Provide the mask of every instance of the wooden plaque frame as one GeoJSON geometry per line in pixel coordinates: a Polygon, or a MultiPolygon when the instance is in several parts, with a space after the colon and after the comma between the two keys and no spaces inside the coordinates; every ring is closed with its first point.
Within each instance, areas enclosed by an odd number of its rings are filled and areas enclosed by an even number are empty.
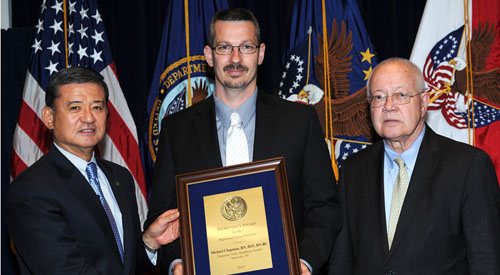
{"type": "Polygon", "coordinates": [[[207,249],[209,245],[198,239],[197,235],[202,235],[200,231],[196,231],[193,239],[193,232],[206,225],[205,219],[196,218],[193,211],[204,212],[203,206],[192,202],[200,201],[200,197],[221,193],[227,190],[231,191],[248,188],[248,186],[262,187],[264,195],[264,204],[266,209],[267,229],[274,232],[276,228],[280,232],[280,228],[276,227],[277,221],[281,221],[283,241],[270,237],[273,267],[259,271],[259,274],[275,274],[284,270],[279,269],[273,270],[277,268],[289,267],[287,271],[291,275],[300,274],[300,263],[294,225],[290,198],[284,161],[283,157],[265,160],[184,174],[176,176],[177,194],[178,205],[180,213],[181,233],[181,245],[183,264],[185,274],[210,274],[210,265],[204,260],[205,254],[209,255],[207,249]],[[279,218],[267,214],[267,211],[277,213],[277,210],[267,209],[279,205],[279,218]],[[284,253],[282,249],[286,249],[286,261],[280,256],[273,257],[276,253],[284,253]],[[272,242],[282,244],[274,247],[272,242]],[[197,261],[196,256],[203,260],[197,261]],[[194,254],[203,254],[200,257],[194,254]],[[197,190],[190,193],[190,190],[197,190]]]}

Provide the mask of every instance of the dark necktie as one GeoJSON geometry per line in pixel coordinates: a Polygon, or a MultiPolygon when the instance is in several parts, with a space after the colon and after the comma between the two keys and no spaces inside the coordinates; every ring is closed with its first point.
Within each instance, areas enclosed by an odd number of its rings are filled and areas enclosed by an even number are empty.
{"type": "Polygon", "coordinates": [[[113,215],[110,209],[108,204],[105,199],[98,179],[97,170],[96,164],[93,162],[89,162],[86,168],[86,172],[89,179],[90,184],[94,191],[99,197],[102,205],[104,209],[110,223],[114,236],[115,240],[117,244],[121,259],[123,264],[124,258],[124,254],[122,245],[120,237],[116,223],[113,215]]]}

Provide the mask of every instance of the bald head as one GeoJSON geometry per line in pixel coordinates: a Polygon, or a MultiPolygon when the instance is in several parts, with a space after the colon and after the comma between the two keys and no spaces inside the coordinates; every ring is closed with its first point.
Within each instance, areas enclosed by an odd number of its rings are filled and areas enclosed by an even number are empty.
{"type": "Polygon", "coordinates": [[[376,75],[378,70],[379,70],[385,66],[396,66],[402,70],[410,73],[410,74],[414,79],[414,86],[416,90],[420,92],[424,91],[425,87],[425,81],[423,75],[421,71],[414,63],[409,60],[402,58],[397,57],[393,57],[385,60],[378,64],[372,72],[369,77],[366,84],[367,91],[367,95],[369,98],[371,94],[370,85],[371,81],[372,83],[372,78],[376,75]]]}

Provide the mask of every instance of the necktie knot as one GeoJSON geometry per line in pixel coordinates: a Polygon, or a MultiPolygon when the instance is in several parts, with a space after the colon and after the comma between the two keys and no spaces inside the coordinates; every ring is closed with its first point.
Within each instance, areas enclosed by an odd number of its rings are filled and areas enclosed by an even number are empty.
{"type": "Polygon", "coordinates": [[[91,162],[87,164],[86,170],[87,176],[88,176],[90,180],[96,180],[94,179],[98,178],[97,173],[97,167],[95,163],[93,162],[91,162]]]}
{"type": "Polygon", "coordinates": [[[233,127],[241,127],[242,123],[242,121],[238,113],[237,112],[233,112],[231,115],[230,120],[230,126],[233,127]]]}
{"type": "Polygon", "coordinates": [[[87,164],[86,171],[87,176],[90,184],[92,188],[96,194],[103,198],[102,195],[102,191],[100,188],[99,179],[98,181],[97,167],[95,163],[93,162],[91,162],[87,164]]]}
{"type": "Polygon", "coordinates": [[[394,160],[398,166],[400,168],[398,169],[402,169],[405,168],[405,164],[402,158],[398,156],[398,158],[397,156],[394,160]]]}

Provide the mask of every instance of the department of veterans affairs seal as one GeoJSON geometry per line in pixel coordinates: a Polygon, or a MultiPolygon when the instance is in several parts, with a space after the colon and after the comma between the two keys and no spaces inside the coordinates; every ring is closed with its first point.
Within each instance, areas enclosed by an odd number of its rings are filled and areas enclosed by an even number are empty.
{"type": "Polygon", "coordinates": [[[221,207],[221,213],[224,218],[230,221],[235,221],[240,219],[245,216],[245,215],[247,211],[247,207],[246,203],[244,199],[238,196],[231,196],[227,198],[226,198],[223,203],[221,207]]]}

